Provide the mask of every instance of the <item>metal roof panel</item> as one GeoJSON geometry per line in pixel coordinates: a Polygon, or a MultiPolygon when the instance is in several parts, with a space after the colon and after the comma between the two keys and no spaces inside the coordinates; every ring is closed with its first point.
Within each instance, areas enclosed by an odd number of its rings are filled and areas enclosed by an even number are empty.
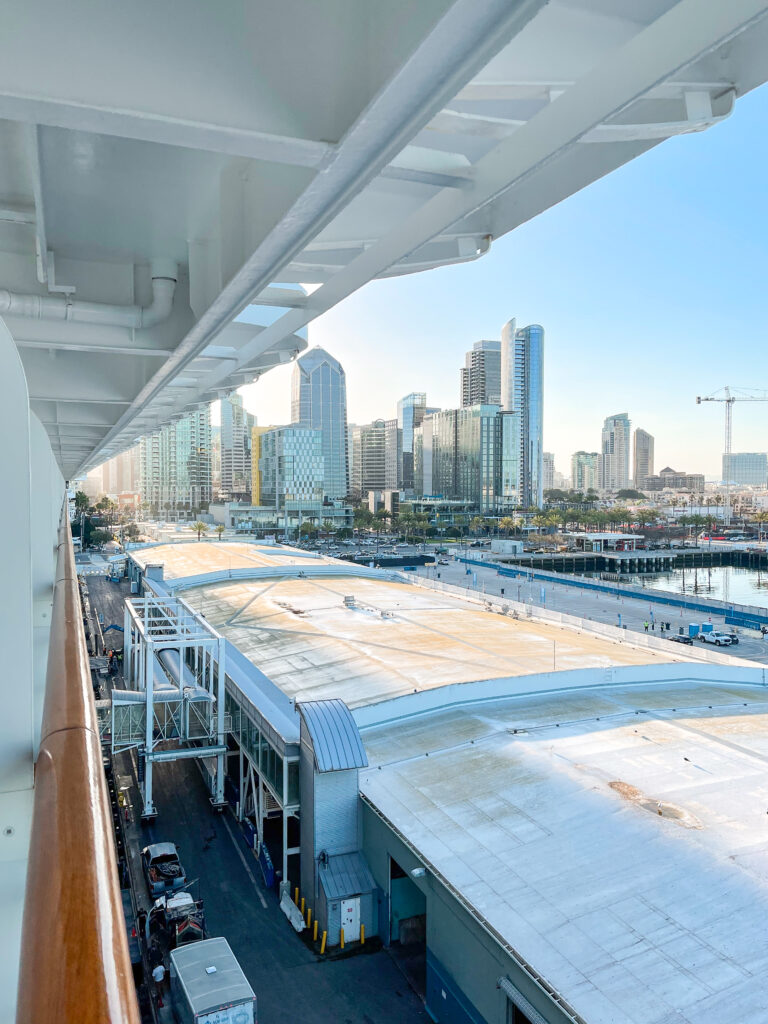
{"type": "Polygon", "coordinates": [[[367,767],[368,762],[357,726],[347,705],[340,699],[325,700],[301,703],[298,707],[312,740],[317,768],[321,772],[336,771],[356,768],[367,767]]]}

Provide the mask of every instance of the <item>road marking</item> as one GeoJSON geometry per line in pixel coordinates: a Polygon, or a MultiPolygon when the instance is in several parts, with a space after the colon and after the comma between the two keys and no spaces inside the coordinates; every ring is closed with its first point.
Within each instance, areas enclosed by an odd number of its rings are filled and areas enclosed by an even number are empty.
{"type": "Polygon", "coordinates": [[[261,891],[261,889],[246,859],[243,852],[240,848],[236,837],[229,823],[225,812],[223,816],[223,821],[243,865],[250,878],[264,909],[267,909],[267,903],[261,891]]]}

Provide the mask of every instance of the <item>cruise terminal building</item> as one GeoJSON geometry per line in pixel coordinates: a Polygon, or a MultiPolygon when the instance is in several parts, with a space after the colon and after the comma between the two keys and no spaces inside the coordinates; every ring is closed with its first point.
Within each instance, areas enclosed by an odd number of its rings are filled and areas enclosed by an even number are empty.
{"type": "Polygon", "coordinates": [[[764,668],[732,658],[509,602],[483,598],[401,573],[361,567],[274,544],[190,542],[136,547],[128,557],[133,596],[126,612],[126,690],[112,695],[113,732],[137,750],[150,774],[173,756],[199,756],[215,803],[229,800],[260,858],[283,879],[282,903],[292,904],[296,889],[333,946],[375,936],[401,957],[435,1021],[552,1024],[764,1024],[767,1016],[768,824],[768,698],[764,668]]]}

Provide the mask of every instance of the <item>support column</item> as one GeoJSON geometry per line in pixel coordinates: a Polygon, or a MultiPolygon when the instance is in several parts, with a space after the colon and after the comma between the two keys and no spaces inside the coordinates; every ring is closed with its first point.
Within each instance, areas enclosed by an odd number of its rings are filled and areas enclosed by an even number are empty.
{"type": "Polygon", "coordinates": [[[4,383],[0,405],[0,431],[6,441],[3,454],[3,480],[6,496],[0,516],[6,541],[3,553],[3,577],[6,584],[6,600],[0,622],[0,643],[3,654],[3,671],[0,677],[3,713],[0,717],[0,913],[3,922],[4,954],[0,961],[0,1020],[14,1020],[20,940],[33,795],[33,751],[35,741],[32,594],[32,523],[30,421],[27,385],[19,354],[4,321],[0,318],[0,379],[4,383]]]}
{"type": "Polygon", "coordinates": [[[132,689],[132,638],[131,619],[127,603],[124,604],[123,663],[123,677],[126,688],[132,689]]]}
{"type": "Polygon", "coordinates": [[[151,818],[156,816],[156,810],[152,798],[152,762],[150,758],[154,746],[153,677],[153,644],[145,639],[144,648],[146,696],[145,766],[145,771],[142,818],[151,818]]]}
{"type": "MultiPolygon", "coordinates": [[[[216,687],[216,712],[217,744],[226,746],[227,736],[225,729],[225,682],[226,678],[225,663],[225,642],[224,638],[219,638],[217,646],[216,687]]],[[[226,753],[217,754],[216,785],[213,802],[215,807],[224,807],[224,780],[226,761],[226,753]]],[[[211,661],[213,656],[211,651],[211,661]]]]}
{"type": "Polygon", "coordinates": [[[243,760],[244,760],[242,744],[242,735],[241,735],[238,748],[239,764],[239,785],[238,792],[239,796],[237,808],[237,817],[238,821],[242,822],[244,815],[244,805],[245,797],[243,771],[243,760]]]}

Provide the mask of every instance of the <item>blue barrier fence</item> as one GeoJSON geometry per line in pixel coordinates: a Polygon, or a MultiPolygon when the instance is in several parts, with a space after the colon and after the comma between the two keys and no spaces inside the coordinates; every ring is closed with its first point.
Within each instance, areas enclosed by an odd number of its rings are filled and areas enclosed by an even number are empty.
{"type": "Polygon", "coordinates": [[[563,575],[544,572],[526,567],[515,568],[481,560],[459,557],[458,561],[483,568],[496,570],[500,576],[515,578],[522,577],[615,595],[617,594],[639,600],[645,600],[707,614],[723,614],[727,624],[753,629],[759,629],[764,625],[768,626],[768,608],[764,612],[760,609],[744,609],[722,602],[691,599],[659,591],[617,586],[580,577],[576,578],[563,575]]]}

